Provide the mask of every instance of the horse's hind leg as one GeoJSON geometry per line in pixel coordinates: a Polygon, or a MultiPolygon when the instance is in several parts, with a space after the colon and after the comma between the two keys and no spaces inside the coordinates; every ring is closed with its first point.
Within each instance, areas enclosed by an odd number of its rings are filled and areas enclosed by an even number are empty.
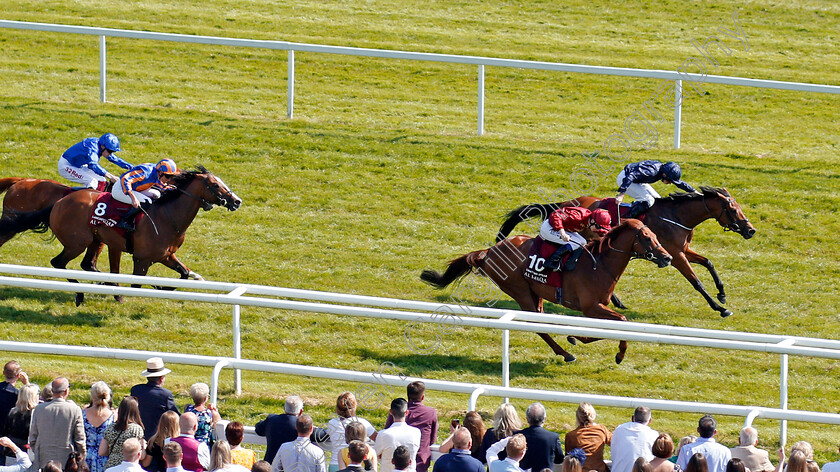
{"type": "Polygon", "coordinates": [[[611,301],[613,305],[617,308],[622,309],[627,309],[627,308],[621,301],[618,296],[614,293],[611,296],[611,301]]]}
{"type": "MultiPolygon", "coordinates": [[[[562,355],[564,359],[567,363],[576,361],[576,357],[561,347],[549,334],[543,333],[538,333],[539,336],[549,345],[556,355],[562,355]]],[[[531,300],[533,308],[526,311],[533,311],[543,313],[543,300],[538,295],[531,293],[531,300]]]]}
{"type": "Polygon", "coordinates": [[[717,291],[718,289],[717,299],[722,303],[726,303],[726,296],[723,283],[712,262],[707,258],[697,253],[690,248],[686,248],[685,253],[687,259],[689,263],[694,263],[699,264],[706,268],[710,273],[714,281],[717,291]]]}
{"type": "MultiPolygon", "coordinates": [[[[61,253],[49,261],[54,268],[62,269],[66,269],[67,264],[72,260],[79,256],[86,248],[83,246],[72,247],[65,246],[61,253]]],[[[84,293],[77,293],[75,301],[76,306],[79,306],[84,300],[84,293]]],[[[78,283],[78,280],[72,279],[67,280],[74,283],[78,283]]]]}
{"type": "MultiPolygon", "coordinates": [[[[109,246],[109,269],[110,273],[115,274],[119,274],[120,270],[121,256],[122,252],[109,246]]],[[[118,302],[123,303],[125,298],[121,295],[114,295],[114,299],[118,302]]],[[[116,286],[119,284],[112,284],[116,286]]]]}
{"type": "MultiPolygon", "coordinates": [[[[582,311],[585,317],[600,319],[605,319],[621,321],[626,321],[626,319],[623,315],[612,310],[600,303],[598,303],[582,311]]],[[[625,357],[627,348],[627,342],[622,340],[619,343],[619,351],[615,357],[615,363],[620,364],[625,357]]],[[[598,340],[594,338],[580,337],[578,339],[585,343],[592,342],[598,340]]]]}

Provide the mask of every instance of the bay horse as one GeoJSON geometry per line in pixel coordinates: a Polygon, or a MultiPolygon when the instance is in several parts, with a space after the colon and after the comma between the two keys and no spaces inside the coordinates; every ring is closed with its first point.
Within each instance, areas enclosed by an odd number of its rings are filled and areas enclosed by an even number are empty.
{"type": "MultiPolygon", "coordinates": [[[[83,270],[98,271],[88,258],[95,257],[90,249],[105,244],[111,251],[128,252],[133,254],[133,275],[145,275],[152,264],[159,262],[179,273],[182,279],[198,276],[177,259],[175,252],[184,242],[186,231],[201,208],[207,212],[216,204],[234,212],[241,204],[242,200],[228,188],[220,178],[200,166],[195,170],[182,172],[174,178],[174,188],[168,190],[148,208],[147,216],[139,221],[129,243],[117,230],[103,226],[90,226],[88,223],[100,192],[89,189],[79,190],[59,200],[55,205],[36,212],[21,214],[13,221],[0,225],[0,233],[5,230],[18,232],[28,230],[44,232],[50,228],[64,247],[61,253],[51,260],[52,267],[64,269],[69,262],[88,250],[82,265],[83,270]]],[[[119,273],[119,258],[110,268],[111,273],[119,273]]],[[[83,303],[84,293],[77,293],[76,305],[83,303]]]]}
{"type": "MultiPolygon", "coordinates": [[[[601,240],[588,243],[585,247],[594,257],[594,264],[584,256],[573,270],[562,274],[563,284],[560,296],[554,287],[527,279],[523,275],[524,270],[533,262],[529,256],[534,238],[521,235],[506,239],[487,249],[471,252],[450,261],[445,272],[441,274],[433,270],[424,270],[419,278],[440,290],[475,269],[489,278],[505,293],[514,299],[523,311],[543,312],[543,299],[580,312],[587,317],[603,319],[627,321],[623,315],[612,310],[607,305],[617,282],[632,258],[641,258],[653,261],[661,268],[669,264],[672,258],[664,249],[653,232],[639,220],[628,219],[605,235],[601,240]]],[[[567,363],[574,361],[575,357],[560,347],[548,333],[538,333],[557,355],[562,355],[567,363]]],[[[627,341],[620,341],[615,360],[618,364],[624,359],[627,347],[627,341]]],[[[584,343],[595,341],[591,338],[577,337],[584,343]]]]}
{"type": "MultiPolygon", "coordinates": [[[[690,265],[690,263],[700,264],[710,272],[718,291],[717,298],[721,303],[726,303],[726,296],[723,283],[712,262],[689,247],[693,237],[695,227],[708,219],[715,219],[727,231],[732,231],[739,234],[745,239],[751,239],[757,231],[744,214],[740,205],[725,188],[700,187],[700,193],[676,193],[664,198],[657,198],[652,206],[645,213],[645,223],[655,233],[667,252],[673,257],[672,264],[692,285],[704,298],[713,310],[719,311],[721,317],[729,317],[733,312],[723,307],[712,298],[690,265]]],[[[556,209],[569,206],[579,206],[594,210],[603,199],[590,196],[581,196],[574,200],[556,203],[524,205],[509,212],[497,235],[497,241],[504,239],[518,223],[533,217],[547,218],[556,209]]],[[[625,308],[617,298],[613,297],[614,304],[621,308],[625,308]]]]}
{"type": "MultiPolygon", "coordinates": [[[[38,211],[53,205],[59,200],[74,190],[70,187],[53,180],[12,177],[0,179],[0,193],[5,192],[1,219],[7,221],[15,218],[18,214],[38,211]]],[[[0,236],[0,247],[18,233],[2,232],[0,236]]]]}

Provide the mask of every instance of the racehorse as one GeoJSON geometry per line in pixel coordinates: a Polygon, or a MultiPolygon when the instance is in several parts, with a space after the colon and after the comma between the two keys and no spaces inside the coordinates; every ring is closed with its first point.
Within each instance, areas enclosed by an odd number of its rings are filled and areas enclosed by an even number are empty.
{"type": "MultiPolygon", "coordinates": [[[[37,211],[53,205],[60,199],[72,192],[72,188],[53,180],[12,177],[0,179],[0,193],[6,192],[3,201],[2,220],[10,220],[15,218],[18,214],[37,211]]],[[[0,237],[0,247],[18,233],[1,232],[0,237]]]]}
{"type": "MultiPolygon", "coordinates": [[[[219,178],[199,165],[198,170],[181,172],[174,179],[175,188],[165,191],[163,195],[149,207],[146,218],[142,218],[138,223],[135,231],[129,236],[130,242],[117,230],[103,226],[90,226],[88,223],[100,192],[89,189],[79,190],[59,200],[55,205],[36,212],[21,214],[14,220],[0,225],[0,232],[33,230],[43,232],[50,228],[64,247],[62,252],[51,260],[51,266],[61,269],[87,249],[87,253],[81,265],[84,270],[98,271],[90,259],[99,253],[90,250],[106,243],[111,251],[128,252],[133,254],[134,275],[145,275],[152,264],[159,262],[179,273],[184,278],[198,276],[176,258],[175,253],[184,241],[186,232],[200,209],[209,210],[216,204],[234,212],[241,204],[241,200],[219,178]]],[[[119,260],[109,268],[112,273],[119,273],[119,260]]],[[[76,305],[83,303],[84,293],[77,293],[76,305]]]]}
{"type": "MultiPolygon", "coordinates": [[[[593,255],[593,265],[583,258],[572,271],[564,272],[561,296],[555,287],[533,281],[524,277],[523,272],[533,262],[529,256],[534,238],[520,235],[500,242],[488,249],[471,252],[451,261],[443,274],[428,269],[423,271],[420,277],[423,281],[437,288],[443,288],[475,269],[488,277],[505,293],[513,298],[523,311],[543,312],[543,300],[547,300],[581,312],[587,317],[626,321],[625,317],[606,306],[617,282],[632,258],[641,258],[653,261],[660,267],[667,267],[672,257],[665,251],[654,233],[639,220],[629,219],[613,229],[599,241],[590,242],[585,248],[593,255]]],[[[549,334],[538,333],[557,355],[562,355],[567,363],[576,358],[559,346],[549,334]]],[[[620,341],[615,361],[619,363],[624,359],[627,346],[626,341],[620,341]]],[[[584,344],[597,339],[578,337],[584,344]]]]}
{"type": "MultiPolygon", "coordinates": [[[[751,239],[757,231],[744,214],[740,205],[725,188],[700,187],[700,193],[677,193],[665,198],[657,198],[653,206],[646,212],[644,221],[656,235],[667,251],[673,257],[672,264],[723,318],[730,316],[733,312],[719,305],[710,295],[691,267],[690,263],[700,264],[710,272],[718,291],[717,298],[721,303],[726,303],[726,297],[723,282],[709,259],[693,251],[690,247],[695,227],[707,219],[714,219],[727,231],[737,232],[745,239],[751,239]]],[[[529,218],[538,216],[545,218],[558,207],[579,206],[591,209],[597,208],[602,199],[583,195],[575,200],[557,203],[525,205],[509,212],[498,233],[497,241],[504,239],[517,224],[529,218]]],[[[614,304],[620,308],[624,307],[617,298],[613,298],[614,304]]]]}

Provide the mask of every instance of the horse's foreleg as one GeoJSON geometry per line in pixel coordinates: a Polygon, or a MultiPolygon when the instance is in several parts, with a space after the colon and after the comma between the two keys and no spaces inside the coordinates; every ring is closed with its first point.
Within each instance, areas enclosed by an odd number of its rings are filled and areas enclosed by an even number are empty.
{"type": "Polygon", "coordinates": [[[613,305],[617,308],[622,309],[628,309],[614,293],[611,296],[611,301],[613,305]]]}
{"type": "Polygon", "coordinates": [[[186,279],[191,278],[197,280],[205,280],[202,276],[186,267],[174,254],[168,255],[168,257],[161,261],[162,264],[177,272],[180,276],[181,279],[186,279]]]}
{"type": "MultiPolygon", "coordinates": [[[[109,247],[109,269],[110,273],[115,274],[120,274],[121,256],[122,252],[112,247],[109,247]]],[[[121,295],[115,295],[114,298],[117,302],[122,303],[124,302],[124,297],[121,295]]]]}
{"type": "Polygon", "coordinates": [[[562,355],[565,362],[574,362],[576,359],[576,357],[563,349],[549,334],[543,333],[537,333],[551,348],[554,352],[558,356],[562,355]]]}
{"type": "MultiPolygon", "coordinates": [[[[626,321],[626,316],[612,310],[606,306],[600,303],[595,304],[583,310],[584,317],[622,321],[626,321]]],[[[623,340],[619,342],[619,350],[615,357],[615,362],[619,365],[625,357],[627,346],[627,342],[623,340]]],[[[594,338],[578,337],[578,339],[585,343],[596,341],[599,339],[594,338]]]]}
{"type": "Polygon", "coordinates": [[[685,250],[686,257],[689,263],[694,263],[699,264],[706,268],[710,273],[714,281],[717,291],[718,289],[717,299],[722,303],[726,303],[726,296],[723,283],[712,262],[707,258],[697,253],[689,248],[685,250]]]}
{"type": "MultiPolygon", "coordinates": [[[[152,263],[151,261],[144,259],[137,259],[135,256],[134,260],[134,264],[133,275],[144,276],[146,275],[152,263]]],[[[132,284],[132,288],[140,288],[140,284],[132,284]]]]}
{"type": "MultiPolygon", "coordinates": [[[[66,269],[67,264],[74,259],[84,251],[84,246],[80,247],[73,247],[69,248],[65,246],[61,253],[49,261],[54,268],[62,269],[66,269]]],[[[76,294],[75,303],[78,307],[84,300],[84,293],[80,292],[76,294]]],[[[78,280],[72,279],[68,279],[69,282],[78,283],[78,280]]]]}
{"type": "Polygon", "coordinates": [[[721,317],[727,317],[733,314],[731,311],[723,307],[716,302],[705,289],[705,288],[691,267],[685,253],[678,253],[672,260],[672,264],[692,285],[706,300],[710,307],[720,313],[721,317]]]}

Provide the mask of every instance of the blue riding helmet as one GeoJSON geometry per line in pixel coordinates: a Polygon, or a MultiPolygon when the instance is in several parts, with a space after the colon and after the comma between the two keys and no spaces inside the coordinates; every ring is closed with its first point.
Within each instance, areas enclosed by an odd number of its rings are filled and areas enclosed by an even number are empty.
{"type": "Polygon", "coordinates": [[[120,142],[117,136],[111,133],[106,133],[99,138],[98,144],[111,152],[117,152],[121,151],[120,142]]]}
{"type": "Polygon", "coordinates": [[[661,166],[660,172],[662,173],[663,178],[671,182],[679,182],[681,178],[681,168],[677,163],[673,162],[667,162],[661,166]]]}

